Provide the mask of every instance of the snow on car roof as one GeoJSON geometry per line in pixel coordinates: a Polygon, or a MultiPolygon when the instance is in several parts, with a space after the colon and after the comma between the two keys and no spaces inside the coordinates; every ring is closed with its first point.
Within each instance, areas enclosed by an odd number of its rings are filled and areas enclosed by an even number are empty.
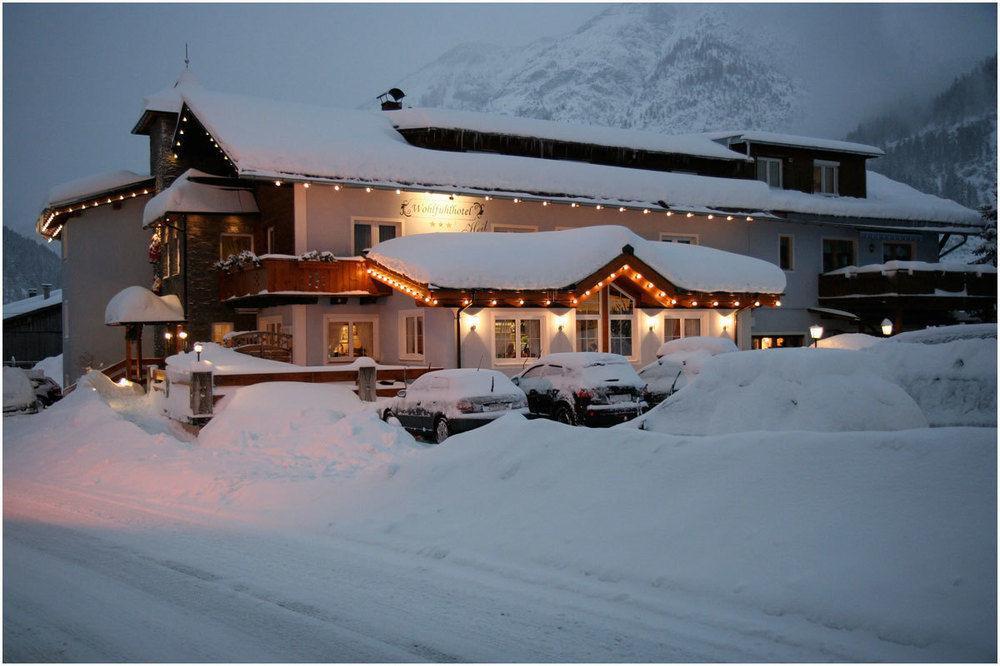
{"type": "Polygon", "coordinates": [[[666,134],[655,132],[582,124],[459,110],[419,107],[388,111],[387,116],[397,129],[439,128],[456,129],[597,145],[729,160],[750,161],[747,155],[728,149],[704,134],[666,134]]]}
{"type": "Polygon", "coordinates": [[[447,380],[451,390],[457,389],[461,390],[491,392],[491,387],[494,392],[515,392],[516,388],[506,375],[498,371],[487,369],[463,368],[453,368],[433,371],[426,373],[419,378],[421,386],[436,378],[443,378],[447,380]]]}
{"type": "Polygon", "coordinates": [[[869,171],[867,198],[833,197],[773,188],[760,181],[616,167],[568,161],[496,154],[432,150],[411,145],[393,127],[387,113],[322,107],[215,92],[196,86],[180,86],[181,97],[229,157],[241,176],[274,179],[308,179],[398,187],[412,187],[486,194],[500,192],[517,195],[576,198],[616,205],[657,206],[661,200],[676,208],[695,206],[754,211],[785,211],[823,215],[972,224],[980,224],[980,214],[950,200],[940,199],[869,171]]]}
{"type": "Polygon", "coordinates": [[[645,240],[625,227],[610,225],[526,234],[467,233],[437,233],[402,236],[376,245],[366,256],[383,266],[419,282],[448,288],[541,289],[559,289],[573,285],[621,255],[623,246],[630,245],[636,256],[676,286],[692,291],[746,293],[782,293],[786,284],[785,273],[773,263],[704,246],[645,240]]]}
{"type": "Polygon", "coordinates": [[[581,368],[598,365],[628,364],[628,360],[624,357],[617,354],[597,352],[557,352],[545,356],[539,359],[538,364],[549,364],[572,368],[581,368]]]}

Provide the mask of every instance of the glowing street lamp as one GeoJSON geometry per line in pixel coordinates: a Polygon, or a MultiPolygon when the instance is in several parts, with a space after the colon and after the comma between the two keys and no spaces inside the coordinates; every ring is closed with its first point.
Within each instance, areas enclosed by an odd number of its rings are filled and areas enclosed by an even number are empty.
{"type": "Polygon", "coordinates": [[[197,356],[196,359],[199,363],[200,361],[200,357],[203,350],[203,345],[200,343],[196,343],[194,346],[194,350],[197,356]]]}
{"type": "Polygon", "coordinates": [[[891,336],[893,329],[893,323],[887,318],[882,320],[881,325],[881,331],[885,337],[891,336]]]}
{"type": "Polygon", "coordinates": [[[809,327],[810,337],[813,339],[815,347],[818,347],[818,341],[823,335],[824,330],[822,326],[817,324],[815,324],[809,327]]]}
{"type": "Polygon", "coordinates": [[[177,337],[179,338],[180,344],[186,352],[187,346],[186,342],[188,335],[187,331],[181,330],[183,331],[178,332],[177,337]]]}

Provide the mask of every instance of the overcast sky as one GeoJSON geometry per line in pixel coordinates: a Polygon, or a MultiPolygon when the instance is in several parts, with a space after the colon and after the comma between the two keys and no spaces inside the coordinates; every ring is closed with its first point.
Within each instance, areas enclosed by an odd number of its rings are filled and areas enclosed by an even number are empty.
{"type": "MultiPolygon", "coordinates": [[[[608,5],[427,5],[211,5],[7,5],[3,7],[4,128],[4,224],[28,235],[51,185],[98,172],[121,169],[148,172],[147,138],[128,134],[140,114],[142,97],[170,85],[183,67],[184,42],[190,42],[191,67],[204,85],[220,90],[322,104],[355,106],[461,42],[489,42],[515,45],[573,30],[608,5]]],[[[891,104],[898,94],[946,81],[980,57],[996,52],[996,9],[994,5],[812,6],[761,6],[773,28],[795,31],[820,47],[812,55],[813,66],[825,65],[819,51],[841,46],[846,34],[856,36],[853,57],[829,59],[831,77],[847,80],[861,76],[885,82],[883,97],[872,101],[873,106],[891,104]]]]}

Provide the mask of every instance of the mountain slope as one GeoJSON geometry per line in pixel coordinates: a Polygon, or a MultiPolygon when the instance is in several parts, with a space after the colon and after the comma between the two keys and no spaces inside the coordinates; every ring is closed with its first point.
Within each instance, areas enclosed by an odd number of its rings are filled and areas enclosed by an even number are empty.
{"type": "Polygon", "coordinates": [[[993,57],[981,63],[971,71],[959,77],[945,90],[933,98],[927,106],[914,112],[904,109],[880,116],[864,123],[848,135],[849,140],[878,145],[886,151],[885,157],[873,161],[869,168],[922,190],[955,200],[974,208],[996,203],[997,171],[997,58],[993,57]]]}
{"type": "Polygon", "coordinates": [[[754,45],[767,41],[767,35],[743,33],[736,9],[717,6],[620,5],[603,12],[573,32],[516,48],[464,43],[400,82],[414,105],[452,108],[619,127],[681,132],[735,128],[781,129],[797,111],[802,85],[770,63],[782,58],[759,59],[754,45]]]}
{"type": "Polygon", "coordinates": [[[54,288],[61,288],[61,260],[56,254],[40,244],[3,226],[3,302],[6,303],[27,297],[28,288],[39,288],[42,283],[52,284],[54,288]]]}

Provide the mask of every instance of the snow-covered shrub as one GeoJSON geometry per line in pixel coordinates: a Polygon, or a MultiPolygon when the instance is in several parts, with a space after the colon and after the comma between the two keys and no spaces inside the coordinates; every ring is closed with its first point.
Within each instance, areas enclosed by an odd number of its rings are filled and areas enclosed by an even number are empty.
{"type": "Polygon", "coordinates": [[[237,254],[230,255],[224,259],[214,263],[213,267],[228,273],[242,270],[251,266],[255,268],[260,267],[261,263],[259,257],[249,250],[245,250],[237,254]]]}

